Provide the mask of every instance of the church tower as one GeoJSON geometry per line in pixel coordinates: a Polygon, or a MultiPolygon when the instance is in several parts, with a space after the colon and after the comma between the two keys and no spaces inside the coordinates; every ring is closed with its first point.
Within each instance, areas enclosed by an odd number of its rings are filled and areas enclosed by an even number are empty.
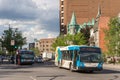
{"type": "Polygon", "coordinates": [[[78,24],[77,23],[75,13],[73,11],[72,16],[70,23],[68,24],[67,33],[68,34],[75,34],[79,32],[79,28],[80,28],[78,24]]]}

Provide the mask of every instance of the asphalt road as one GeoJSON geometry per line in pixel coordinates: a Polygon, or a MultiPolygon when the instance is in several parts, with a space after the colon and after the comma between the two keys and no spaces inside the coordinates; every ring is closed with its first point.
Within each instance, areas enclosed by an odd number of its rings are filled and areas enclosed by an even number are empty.
{"type": "Polygon", "coordinates": [[[115,69],[111,70],[113,69],[106,69],[106,67],[103,71],[91,73],[79,72],[70,72],[69,70],[65,69],[59,69],[59,68],[54,66],[52,62],[47,62],[45,63],[41,63],[37,64],[37,63],[33,65],[23,65],[19,66],[21,65],[9,64],[1,64],[0,67],[0,80],[120,80],[120,70],[115,69]]]}

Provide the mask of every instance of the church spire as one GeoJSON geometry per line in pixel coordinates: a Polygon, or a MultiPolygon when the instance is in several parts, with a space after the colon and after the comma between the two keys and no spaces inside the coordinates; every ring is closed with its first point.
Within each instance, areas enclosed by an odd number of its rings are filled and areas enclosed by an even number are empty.
{"type": "Polygon", "coordinates": [[[70,25],[77,25],[75,13],[73,11],[71,20],[70,22],[70,25]]]}
{"type": "Polygon", "coordinates": [[[77,23],[75,13],[73,11],[70,23],[68,24],[67,33],[70,34],[75,34],[79,32],[78,29],[79,31],[79,25],[77,23]]]}
{"type": "Polygon", "coordinates": [[[101,15],[101,8],[99,4],[98,8],[98,12],[96,18],[99,18],[101,15]]]}
{"type": "Polygon", "coordinates": [[[94,28],[94,31],[95,33],[98,29],[99,20],[101,15],[101,9],[99,4],[98,9],[98,11],[95,21],[93,28],[94,28]]]}

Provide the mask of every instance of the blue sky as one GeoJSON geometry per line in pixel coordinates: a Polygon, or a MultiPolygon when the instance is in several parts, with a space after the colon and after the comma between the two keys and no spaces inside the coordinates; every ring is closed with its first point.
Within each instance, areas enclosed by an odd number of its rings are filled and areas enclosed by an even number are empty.
{"type": "Polygon", "coordinates": [[[59,34],[59,0],[0,0],[0,37],[5,29],[9,29],[8,28],[9,23],[11,27],[14,28],[18,28],[19,31],[22,31],[23,36],[26,37],[27,37],[27,42],[33,42],[36,37],[38,40],[44,38],[53,38],[58,36],[59,34]]]}

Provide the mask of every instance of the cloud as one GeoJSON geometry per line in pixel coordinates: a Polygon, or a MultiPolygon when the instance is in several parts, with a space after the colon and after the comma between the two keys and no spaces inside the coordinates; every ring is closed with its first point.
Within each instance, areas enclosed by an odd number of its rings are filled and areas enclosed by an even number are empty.
{"type": "Polygon", "coordinates": [[[0,18],[4,19],[8,19],[12,20],[10,19],[15,20],[21,20],[25,19],[23,20],[27,19],[25,20],[35,19],[37,16],[37,11],[38,13],[37,9],[38,11],[36,4],[35,6],[35,2],[34,4],[31,0],[0,0],[0,18]]]}
{"type": "Polygon", "coordinates": [[[34,38],[40,39],[42,38],[55,37],[59,35],[59,0],[0,0],[0,35],[2,34],[3,30],[8,29],[8,24],[9,24],[14,28],[18,28],[18,30],[22,31],[24,37],[27,37],[28,42],[30,42],[34,40],[34,38]],[[55,4],[52,3],[54,2],[55,4]]]}

